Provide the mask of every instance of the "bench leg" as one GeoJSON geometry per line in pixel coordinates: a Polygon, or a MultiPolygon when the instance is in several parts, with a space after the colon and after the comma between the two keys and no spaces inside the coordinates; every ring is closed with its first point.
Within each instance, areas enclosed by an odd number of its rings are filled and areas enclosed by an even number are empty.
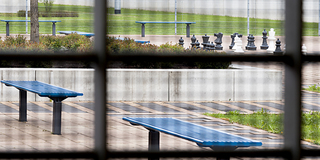
{"type": "Polygon", "coordinates": [[[7,22],[6,25],[6,36],[7,36],[11,35],[9,33],[9,22],[7,22]]]}
{"type": "Polygon", "coordinates": [[[52,35],[55,36],[56,36],[56,26],[55,22],[53,22],[52,27],[52,35]]]}
{"type": "Polygon", "coordinates": [[[19,90],[19,121],[22,122],[26,122],[27,120],[27,91],[23,90],[19,90]]]}
{"type": "Polygon", "coordinates": [[[61,119],[62,105],[62,101],[66,98],[52,98],[53,102],[53,119],[52,130],[52,134],[62,135],[61,134],[61,119]]]}
{"type": "Polygon", "coordinates": [[[191,25],[187,24],[186,29],[186,37],[190,37],[190,26],[191,25]]]}
{"type": "MultiPolygon", "coordinates": [[[[159,137],[160,133],[158,131],[150,130],[149,131],[149,149],[147,150],[152,151],[158,151],[160,150],[159,146],[160,136],[159,137]]],[[[159,158],[148,158],[148,160],[159,160],[159,158]]]]}
{"type": "Polygon", "coordinates": [[[141,29],[141,37],[145,37],[145,24],[142,24],[141,29]]]}

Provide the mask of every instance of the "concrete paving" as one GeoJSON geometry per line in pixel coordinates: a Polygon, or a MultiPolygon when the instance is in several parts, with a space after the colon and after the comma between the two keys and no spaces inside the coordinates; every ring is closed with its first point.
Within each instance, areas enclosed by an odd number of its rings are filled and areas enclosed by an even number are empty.
{"type": "MultiPolygon", "coordinates": [[[[110,102],[106,105],[108,109],[107,115],[108,121],[108,140],[107,145],[110,150],[116,150],[120,151],[129,150],[147,150],[148,144],[148,130],[138,126],[133,126],[121,119],[125,117],[171,117],[205,126],[237,135],[260,141],[264,144],[259,147],[239,148],[242,149],[273,149],[283,147],[283,136],[274,134],[258,129],[234,123],[230,123],[225,120],[209,117],[202,114],[206,112],[216,112],[224,113],[236,106],[238,110],[243,113],[248,113],[248,111],[255,111],[263,109],[275,113],[283,113],[283,103],[276,101],[259,101],[255,102],[249,101],[242,101],[240,102],[142,102],[110,102]]],[[[0,136],[0,151],[44,151],[48,150],[53,151],[88,150],[92,150],[94,145],[94,128],[93,121],[94,119],[93,102],[63,102],[63,108],[73,108],[71,112],[67,110],[62,111],[62,135],[55,135],[51,134],[52,109],[49,111],[45,108],[46,102],[31,102],[27,104],[33,107],[28,112],[28,122],[19,122],[18,119],[17,102],[1,102],[0,121],[1,119],[0,136]]],[[[208,148],[200,148],[195,143],[165,134],[161,134],[161,150],[208,150],[208,148]]],[[[304,108],[305,111],[320,110],[320,104],[317,98],[318,94],[310,93],[306,93],[304,97],[309,99],[303,102],[303,106],[308,105],[308,107],[304,108]],[[311,96],[313,100],[309,100],[311,96]]],[[[304,141],[302,143],[304,148],[319,148],[320,146],[304,141]]]]}

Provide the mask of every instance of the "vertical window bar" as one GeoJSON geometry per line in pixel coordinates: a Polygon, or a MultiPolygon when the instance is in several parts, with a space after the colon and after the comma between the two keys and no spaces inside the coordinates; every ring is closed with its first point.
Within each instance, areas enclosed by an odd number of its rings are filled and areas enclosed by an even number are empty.
{"type": "Polygon", "coordinates": [[[95,0],[94,17],[94,28],[95,34],[94,51],[98,56],[98,60],[95,67],[95,82],[94,80],[95,86],[95,108],[94,106],[95,112],[94,120],[95,128],[94,126],[95,131],[94,136],[95,147],[95,151],[97,154],[99,160],[103,160],[107,158],[105,153],[106,151],[106,72],[105,68],[106,54],[105,46],[106,40],[105,42],[106,30],[106,0],[95,0]]]}
{"type": "Polygon", "coordinates": [[[301,158],[301,148],[300,144],[301,132],[301,56],[302,16],[302,0],[286,0],[285,9],[285,22],[286,54],[290,59],[289,63],[285,63],[285,107],[284,130],[284,135],[285,137],[284,144],[285,149],[290,150],[292,159],[297,160],[301,158]]]}

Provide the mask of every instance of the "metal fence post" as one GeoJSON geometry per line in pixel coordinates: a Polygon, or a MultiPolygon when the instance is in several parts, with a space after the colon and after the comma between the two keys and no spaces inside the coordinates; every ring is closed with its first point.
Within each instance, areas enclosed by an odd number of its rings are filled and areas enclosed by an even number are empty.
{"type": "Polygon", "coordinates": [[[95,6],[94,11],[95,15],[94,18],[95,40],[94,47],[94,51],[98,56],[98,61],[95,67],[95,88],[94,86],[95,92],[95,100],[94,133],[95,151],[99,160],[106,160],[106,71],[105,67],[106,57],[106,49],[105,51],[106,41],[106,0],[95,0],[95,6]]]}
{"type": "Polygon", "coordinates": [[[301,158],[301,148],[300,144],[301,132],[301,54],[301,41],[302,31],[302,0],[286,0],[285,9],[285,23],[286,53],[290,58],[286,61],[285,66],[285,107],[284,130],[284,137],[285,135],[284,145],[285,149],[290,150],[292,159],[297,160],[301,158]]]}

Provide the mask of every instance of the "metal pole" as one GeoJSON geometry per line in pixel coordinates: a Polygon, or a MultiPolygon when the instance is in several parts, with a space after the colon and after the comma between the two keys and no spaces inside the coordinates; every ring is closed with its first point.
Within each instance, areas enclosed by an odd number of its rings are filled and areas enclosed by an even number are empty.
{"type": "Polygon", "coordinates": [[[249,1],[251,0],[247,0],[247,35],[249,35],[250,34],[249,29],[249,1]]]}
{"type": "Polygon", "coordinates": [[[107,125],[106,118],[106,61],[106,40],[105,42],[106,36],[106,0],[95,0],[94,15],[94,29],[95,35],[94,52],[98,55],[98,60],[95,65],[94,81],[95,99],[95,105],[94,112],[95,110],[94,121],[94,151],[96,152],[98,160],[106,160],[106,130],[107,130],[106,123],[107,125]]]}
{"type": "Polygon", "coordinates": [[[28,34],[28,0],[26,0],[26,34],[28,34]]]}
{"type": "Polygon", "coordinates": [[[318,16],[319,16],[318,29],[318,34],[320,37],[320,0],[319,1],[319,12],[318,16]]]}
{"type": "Polygon", "coordinates": [[[302,35],[302,0],[285,0],[285,23],[286,53],[288,61],[285,64],[285,99],[284,134],[284,148],[290,151],[291,155],[290,156],[292,160],[300,160],[301,156],[301,92],[301,63],[302,55],[301,51],[302,35]]]}
{"type": "MultiPolygon", "coordinates": [[[[175,22],[177,21],[177,0],[175,0],[175,22]]],[[[175,35],[177,35],[177,24],[175,23],[175,35]]]]}

